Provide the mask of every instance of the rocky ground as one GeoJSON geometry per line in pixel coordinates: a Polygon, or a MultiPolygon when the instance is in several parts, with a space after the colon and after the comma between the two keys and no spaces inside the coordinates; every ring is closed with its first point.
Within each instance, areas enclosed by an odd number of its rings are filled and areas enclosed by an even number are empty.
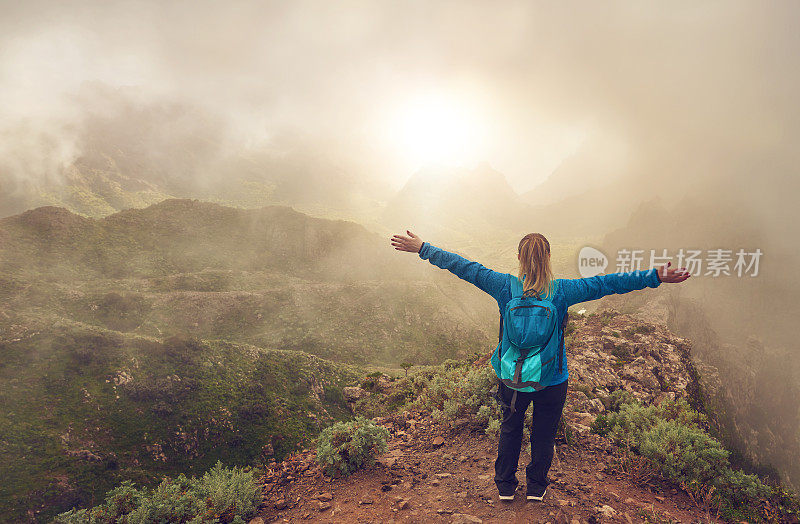
{"type": "Polygon", "coordinates": [[[496,443],[466,419],[451,423],[432,420],[421,413],[404,411],[375,419],[390,431],[389,451],[375,464],[348,477],[330,478],[321,473],[312,450],[303,450],[278,463],[273,463],[264,479],[265,497],[260,516],[252,523],[307,521],[330,522],[558,522],[562,523],[623,522],[717,522],[714,517],[695,504],[687,494],[642,471],[620,466],[619,449],[588,429],[597,414],[605,409],[603,398],[616,388],[625,388],[644,402],[660,402],[663,398],[690,397],[697,393],[688,342],[671,334],[661,323],[649,323],[611,310],[595,315],[577,317],[567,343],[571,385],[563,415],[568,429],[559,438],[550,475],[552,481],[543,502],[526,502],[524,494],[524,468],[530,455],[523,445],[519,476],[521,484],[513,503],[499,501],[493,480],[496,443]]]}

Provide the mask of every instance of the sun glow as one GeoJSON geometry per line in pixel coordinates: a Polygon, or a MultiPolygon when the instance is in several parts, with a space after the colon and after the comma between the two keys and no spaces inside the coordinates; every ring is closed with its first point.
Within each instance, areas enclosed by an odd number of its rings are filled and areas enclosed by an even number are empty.
{"type": "Polygon", "coordinates": [[[485,151],[484,126],[473,107],[457,98],[437,94],[416,97],[401,107],[397,116],[393,134],[393,139],[400,153],[405,159],[416,167],[433,164],[452,166],[470,165],[482,160],[485,151]]]}

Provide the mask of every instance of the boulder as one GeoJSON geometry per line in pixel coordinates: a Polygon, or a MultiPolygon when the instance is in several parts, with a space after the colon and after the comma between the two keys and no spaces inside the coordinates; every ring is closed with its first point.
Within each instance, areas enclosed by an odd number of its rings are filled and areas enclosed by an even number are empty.
{"type": "Polygon", "coordinates": [[[344,398],[348,402],[354,402],[369,395],[370,393],[359,387],[355,386],[356,387],[344,387],[342,390],[344,398]]]}

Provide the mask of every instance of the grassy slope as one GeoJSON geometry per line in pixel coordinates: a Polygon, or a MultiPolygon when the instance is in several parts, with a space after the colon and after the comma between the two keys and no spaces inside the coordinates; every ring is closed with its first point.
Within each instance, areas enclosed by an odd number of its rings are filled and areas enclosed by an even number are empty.
{"type": "Polygon", "coordinates": [[[0,513],[21,520],[29,508],[46,508],[40,518],[76,505],[87,505],[125,478],[150,483],[165,474],[202,472],[218,459],[228,464],[258,464],[265,444],[279,457],[331,420],[345,415],[340,387],[356,377],[348,367],[313,357],[311,353],[345,362],[395,365],[403,360],[431,363],[489,347],[493,328],[492,301],[472,287],[409,256],[399,256],[382,240],[353,223],[313,219],[287,208],[274,207],[247,211],[194,201],[172,200],[141,210],[129,210],[96,221],[58,208],[39,208],[0,221],[0,473],[7,481],[0,486],[0,513]],[[255,346],[299,349],[303,352],[260,349],[255,346]]]}
{"type": "Polygon", "coordinates": [[[397,364],[408,359],[431,363],[469,353],[490,343],[493,302],[479,291],[442,273],[433,272],[411,256],[398,256],[387,243],[354,223],[315,219],[283,207],[243,210],[194,201],[170,200],[143,210],[130,210],[98,220],[87,219],[58,208],[42,208],[0,221],[0,275],[0,300],[10,310],[38,317],[66,318],[116,330],[154,336],[182,333],[205,338],[219,338],[273,347],[300,349],[325,357],[357,363],[397,364]]]}
{"type": "Polygon", "coordinates": [[[0,485],[0,514],[21,516],[27,508],[45,506],[47,514],[89,503],[125,478],[149,483],[163,474],[206,471],[218,458],[229,464],[255,464],[274,455],[280,458],[299,441],[333,420],[347,416],[341,388],[357,379],[355,371],[345,365],[335,364],[301,352],[272,350],[220,341],[175,337],[161,341],[73,324],[62,323],[47,327],[37,326],[1,343],[0,388],[0,466],[5,482],[0,485]]]}

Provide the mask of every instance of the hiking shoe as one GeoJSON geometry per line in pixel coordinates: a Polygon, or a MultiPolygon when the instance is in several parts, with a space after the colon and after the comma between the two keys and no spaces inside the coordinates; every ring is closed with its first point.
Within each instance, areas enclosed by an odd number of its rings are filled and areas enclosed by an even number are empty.
{"type": "Polygon", "coordinates": [[[516,487],[510,489],[505,486],[501,488],[498,486],[498,498],[503,501],[512,501],[514,498],[516,490],[516,487]]]}
{"type": "Polygon", "coordinates": [[[542,501],[544,497],[546,492],[546,488],[541,488],[534,486],[527,486],[527,500],[542,501]]]}

